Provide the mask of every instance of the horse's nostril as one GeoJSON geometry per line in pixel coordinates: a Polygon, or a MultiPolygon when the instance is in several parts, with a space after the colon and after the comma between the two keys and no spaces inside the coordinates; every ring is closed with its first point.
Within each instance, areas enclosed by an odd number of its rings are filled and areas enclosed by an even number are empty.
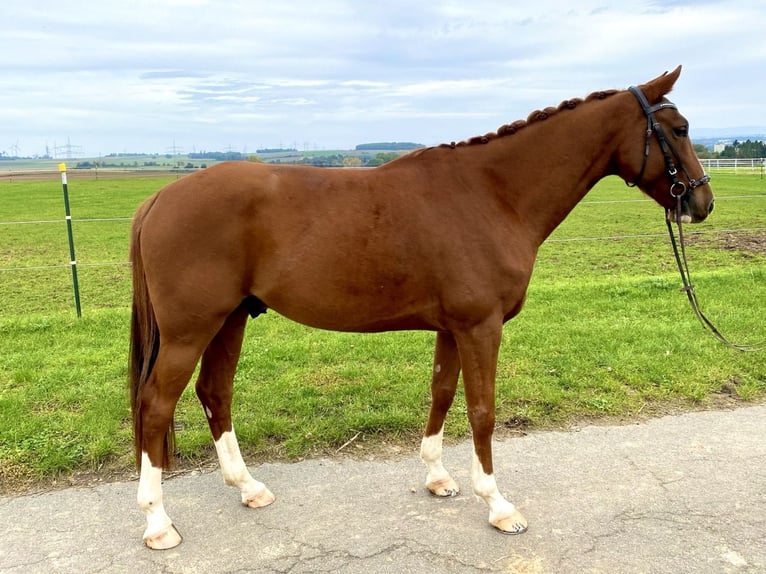
{"type": "Polygon", "coordinates": [[[708,214],[712,213],[712,212],[714,208],[714,200],[711,200],[709,205],[708,208],[708,214]]]}

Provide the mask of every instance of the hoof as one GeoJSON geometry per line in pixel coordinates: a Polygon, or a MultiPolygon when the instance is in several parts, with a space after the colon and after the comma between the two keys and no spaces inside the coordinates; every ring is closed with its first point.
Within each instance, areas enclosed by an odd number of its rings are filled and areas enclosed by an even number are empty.
{"type": "Polygon", "coordinates": [[[450,477],[449,477],[427,483],[426,488],[434,495],[440,497],[453,497],[458,495],[460,491],[458,484],[450,477]]]}
{"type": "Polygon", "coordinates": [[[514,535],[526,532],[528,528],[528,524],[525,518],[518,510],[514,510],[514,512],[509,516],[498,519],[489,523],[496,529],[504,534],[514,535]]]}
{"type": "Polygon", "coordinates": [[[265,487],[264,488],[251,495],[243,496],[243,504],[251,508],[260,508],[268,506],[275,501],[275,497],[271,491],[265,487]]]}
{"type": "Polygon", "coordinates": [[[176,547],[182,542],[182,538],[180,534],[174,526],[171,524],[163,530],[153,535],[144,535],[144,541],[147,547],[156,550],[164,550],[176,547]]]}

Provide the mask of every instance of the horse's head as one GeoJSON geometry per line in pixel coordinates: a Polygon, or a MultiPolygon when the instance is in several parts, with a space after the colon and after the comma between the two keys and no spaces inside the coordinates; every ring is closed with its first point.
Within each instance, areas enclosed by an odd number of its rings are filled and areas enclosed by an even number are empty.
{"type": "Polygon", "coordinates": [[[638,187],[666,209],[670,220],[676,220],[679,209],[681,222],[701,222],[713,209],[713,193],[708,183],[710,178],[705,173],[695,153],[690,139],[688,122],[665,96],[670,92],[681,71],[680,65],[671,73],[666,73],[645,84],[628,89],[634,95],[630,104],[636,108],[620,121],[625,121],[624,135],[618,154],[618,173],[629,185],[638,187]]]}

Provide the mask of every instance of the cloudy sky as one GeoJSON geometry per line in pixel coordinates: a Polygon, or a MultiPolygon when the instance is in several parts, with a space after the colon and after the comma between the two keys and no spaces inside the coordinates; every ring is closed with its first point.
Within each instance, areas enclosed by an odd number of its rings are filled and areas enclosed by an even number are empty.
{"type": "Polygon", "coordinates": [[[540,108],[600,89],[629,87],[683,64],[684,70],[672,98],[691,122],[693,135],[708,135],[702,128],[766,127],[766,3],[762,0],[540,0],[520,2],[495,0],[292,0],[278,1],[228,0],[101,0],[3,0],[0,10],[0,152],[33,155],[70,143],[82,157],[125,151],[144,152],[236,150],[252,152],[261,147],[296,147],[300,149],[349,149],[359,143],[378,141],[413,141],[430,145],[485,133],[540,108]]]}

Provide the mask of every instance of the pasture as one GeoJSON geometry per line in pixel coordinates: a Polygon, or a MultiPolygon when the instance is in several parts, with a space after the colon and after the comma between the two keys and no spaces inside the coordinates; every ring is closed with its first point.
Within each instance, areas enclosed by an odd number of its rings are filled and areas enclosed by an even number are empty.
{"type": "MultiPolygon", "coordinates": [[[[617,179],[606,179],[591,192],[541,249],[524,311],[505,326],[497,380],[498,428],[510,432],[566,426],[586,421],[627,420],[683,409],[761,400],[766,396],[766,353],[742,353],[726,348],[704,332],[689,308],[672,257],[661,208],[617,179]]],[[[82,320],[75,317],[60,181],[2,182],[0,188],[0,491],[11,491],[35,480],[61,478],[79,472],[127,472],[133,467],[129,403],[125,386],[129,322],[130,276],[127,262],[129,219],[137,205],[169,179],[155,178],[103,179],[69,181],[83,312],[82,320]]],[[[271,312],[249,323],[235,386],[234,419],[244,456],[250,462],[266,458],[294,459],[337,451],[378,455],[417,449],[427,413],[434,333],[408,332],[365,335],[324,332],[296,325],[271,312]]],[[[719,174],[712,170],[716,209],[707,222],[687,228],[691,274],[704,312],[735,342],[766,339],[763,302],[766,298],[766,181],[758,175],[719,174]]],[[[180,402],[176,418],[179,455],[184,466],[204,463],[214,455],[205,417],[190,385],[180,402]]],[[[460,394],[446,423],[447,440],[465,437],[469,431],[460,394]]]]}

